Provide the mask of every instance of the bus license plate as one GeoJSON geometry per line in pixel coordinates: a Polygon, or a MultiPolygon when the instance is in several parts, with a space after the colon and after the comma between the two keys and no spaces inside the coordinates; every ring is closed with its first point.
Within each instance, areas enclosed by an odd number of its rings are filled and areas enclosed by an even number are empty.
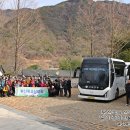
{"type": "Polygon", "coordinates": [[[96,99],[92,96],[88,96],[88,99],[96,99]]]}

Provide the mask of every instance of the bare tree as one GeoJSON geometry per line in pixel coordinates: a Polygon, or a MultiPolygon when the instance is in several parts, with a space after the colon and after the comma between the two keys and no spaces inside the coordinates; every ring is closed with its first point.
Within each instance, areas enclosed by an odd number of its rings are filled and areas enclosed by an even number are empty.
{"type": "MultiPolygon", "coordinates": [[[[129,32],[129,26],[128,6],[127,6],[120,2],[114,0],[110,2],[105,1],[107,2],[102,3],[102,9],[101,7],[102,13],[101,11],[99,15],[96,15],[93,17],[97,18],[92,21],[96,22],[94,21],[96,20],[98,24],[99,22],[98,29],[96,26],[96,29],[94,24],[93,23],[95,29],[93,29],[99,32],[103,32],[102,33],[98,33],[98,41],[100,41],[100,45],[102,43],[104,43],[105,46],[103,52],[100,47],[100,55],[115,57],[116,57],[119,52],[124,45],[127,44],[126,42],[128,38],[127,37],[129,36],[125,35],[129,32]],[[99,17],[101,20],[101,22],[97,20],[99,17]],[[122,11],[125,10],[124,12],[122,11]],[[101,24],[102,26],[99,25],[101,24]],[[107,10],[107,14],[106,12],[107,10]]],[[[94,35],[93,41],[95,37],[96,38],[94,35]]],[[[96,11],[99,12],[99,11],[100,10],[96,11]]],[[[98,2],[97,3],[98,5],[98,2]]],[[[100,2],[99,3],[100,5],[100,2]]],[[[93,32],[94,34],[94,31],[93,32]]]]}
{"type": "Polygon", "coordinates": [[[122,41],[127,36],[125,36],[129,31],[129,19],[128,12],[129,6],[127,6],[127,9],[125,4],[121,3],[121,1],[117,2],[116,0],[112,0],[111,2],[105,1],[107,2],[93,2],[91,1],[87,3],[89,5],[82,7],[84,6],[79,7],[79,9],[81,13],[81,21],[84,21],[84,27],[87,32],[89,32],[89,35],[87,35],[88,39],[86,39],[87,44],[90,43],[89,49],[90,51],[91,56],[96,55],[105,56],[109,56],[114,57],[118,54],[122,47],[126,44],[126,40],[122,41]],[[99,48],[98,46],[95,45],[104,46],[99,48]],[[96,8],[99,7],[101,8],[96,8]]]}
{"type": "MultiPolygon", "coordinates": [[[[72,62],[72,58],[75,54],[74,55],[74,51],[76,47],[74,46],[76,46],[75,42],[76,44],[75,40],[76,41],[74,34],[74,26],[73,21],[74,21],[70,15],[70,13],[67,17],[66,15],[67,25],[68,23],[67,32],[67,40],[69,44],[67,48],[69,50],[67,51],[71,53],[67,55],[67,61],[69,65],[70,77],[71,79],[71,74],[72,68],[71,64],[72,62]]],[[[72,10],[71,9],[67,12],[71,12],[72,14],[72,10]]]]}
{"type": "Polygon", "coordinates": [[[7,54],[4,52],[6,52],[5,48],[6,50],[7,45],[5,37],[6,33],[4,32],[5,28],[4,30],[4,24],[6,23],[7,19],[5,15],[4,7],[5,1],[6,0],[0,0],[0,44],[1,48],[0,55],[0,64],[2,64],[2,66],[5,62],[4,58],[5,60],[7,58],[7,54]]]}
{"type": "Polygon", "coordinates": [[[87,6],[79,6],[79,10],[81,18],[80,17],[81,21],[79,22],[81,22],[81,26],[84,26],[84,30],[85,32],[89,32],[89,35],[88,35],[86,40],[88,41],[85,41],[90,43],[90,49],[89,47],[90,53],[89,55],[92,57],[94,55],[93,50],[94,35],[93,37],[94,33],[94,14],[96,6],[96,2],[90,1],[88,1],[87,6]]]}
{"type": "Polygon", "coordinates": [[[4,12],[3,7],[4,9],[4,3],[5,1],[4,0],[0,0],[0,37],[2,37],[4,32],[3,33],[4,24],[6,20],[4,16],[4,12]]]}
{"type": "Polygon", "coordinates": [[[130,30],[129,25],[130,16],[128,16],[128,12],[129,12],[128,6],[123,5],[125,4],[120,3],[121,1],[117,3],[117,2],[114,1],[116,0],[113,0],[111,7],[110,11],[111,10],[110,14],[111,12],[111,18],[110,16],[111,20],[110,22],[111,24],[111,56],[113,57],[117,57],[119,53],[122,49],[128,42],[127,39],[128,41],[128,35],[126,34],[128,34],[130,30]],[[120,17],[120,20],[119,22],[118,17],[120,17]],[[124,10],[126,11],[123,11],[124,10]],[[120,16],[119,15],[120,13],[120,16]]]}
{"type": "Polygon", "coordinates": [[[6,28],[9,32],[11,36],[10,40],[14,43],[14,73],[16,74],[18,72],[19,68],[19,58],[20,60],[19,54],[25,45],[36,38],[39,33],[40,29],[39,24],[39,15],[37,9],[35,9],[36,7],[32,9],[30,9],[30,5],[36,4],[36,1],[34,0],[13,0],[11,4],[11,5],[14,10],[14,15],[11,21],[10,21],[6,24],[7,28],[6,28]]]}

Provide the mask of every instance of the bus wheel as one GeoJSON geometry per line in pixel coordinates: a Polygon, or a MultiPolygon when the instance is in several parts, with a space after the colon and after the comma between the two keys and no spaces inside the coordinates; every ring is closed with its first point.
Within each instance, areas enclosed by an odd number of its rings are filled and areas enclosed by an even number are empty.
{"type": "Polygon", "coordinates": [[[119,95],[119,90],[117,88],[115,95],[115,99],[117,99],[119,95]]]}

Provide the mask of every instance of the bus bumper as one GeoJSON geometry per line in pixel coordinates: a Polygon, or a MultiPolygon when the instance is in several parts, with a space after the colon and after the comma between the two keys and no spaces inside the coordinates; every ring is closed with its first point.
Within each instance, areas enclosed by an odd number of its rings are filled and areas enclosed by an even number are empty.
{"type": "Polygon", "coordinates": [[[79,94],[78,97],[82,99],[86,99],[97,100],[109,101],[111,100],[106,97],[101,97],[95,96],[97,97],[93,96],[87,96],[79,94]]]}

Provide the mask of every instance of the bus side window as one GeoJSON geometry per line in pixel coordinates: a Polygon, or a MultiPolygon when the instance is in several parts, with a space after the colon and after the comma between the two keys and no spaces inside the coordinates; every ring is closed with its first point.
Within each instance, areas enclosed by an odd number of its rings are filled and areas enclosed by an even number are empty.
{"type": "Polygon", "coordinates": [[[113,85],[114,79],[114,69],[111,69],[111,87],[113,85]]]}
{"type": "Polygon", "coordinates": [[[117,76],[121,76],[120,69],[119,68],[115,68],[116,77],[117,76]]]}
{"type": "Polygon", "coordinates": [[[117,77],[119,77],[124,76],[124,72],[125,66],[123,63],[120,63],[114,62],[115,73],[117,77]]]}

